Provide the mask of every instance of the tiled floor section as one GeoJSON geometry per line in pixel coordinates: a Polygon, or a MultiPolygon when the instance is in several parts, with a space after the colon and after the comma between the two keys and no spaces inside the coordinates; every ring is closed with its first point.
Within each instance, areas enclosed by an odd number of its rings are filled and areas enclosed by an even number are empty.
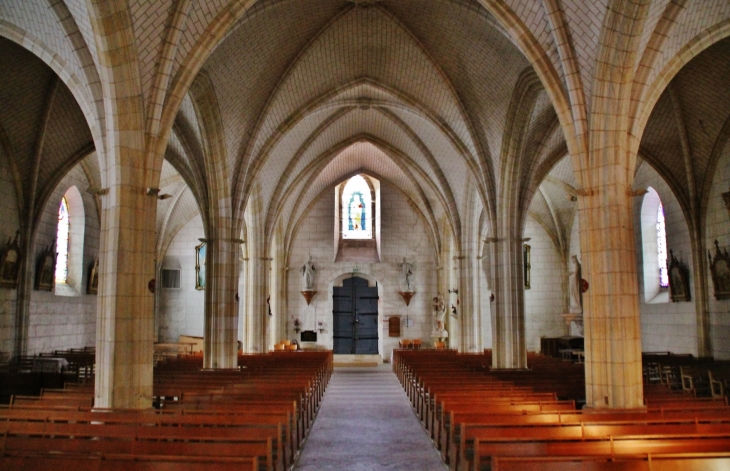
{"type": "Polygon", "coordinates": [[[294,470],[299,471],[344,470],[353,471],[393,471],[397,470],[420,471],[443,471],[448,470],[413,412],[406,396],[389,365],[374,367],[336,368],[315,422],[294,470]]]}

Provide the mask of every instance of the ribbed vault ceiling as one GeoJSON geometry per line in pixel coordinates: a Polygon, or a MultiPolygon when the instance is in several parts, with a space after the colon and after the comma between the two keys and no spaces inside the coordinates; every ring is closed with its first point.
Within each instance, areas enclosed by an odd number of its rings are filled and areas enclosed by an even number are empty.
{"type": "MultiPolygon", "coordinates": [[[[215,105],[195,102],[195,92],[183,98],[170,135],[160,188],[174,197],[160,202],[159,241],[168,240],[210,197],[212,162],[219,161],[238,217],[255,197],[268,237],[279,221],[302,217],[315,199],[355,172],[362,171],[394,184],[420,210],[436,240],[440,232],[434,222],[447,217],[457,238],[462,237],[466,220],[495,204],[501,183],[504,136],[519,136],[519,173],[530,213],[544,224],[557,243],[570,231],[576,205],[566,196],[575,186],[564,137],[548,94],[541,90],[528,103],[520,129],[504,129],[521,78],[531,66],[502,25],[476,0],[259,0],[228,30],[201,67],[198,98],[215,96],[215,105]],[[219,154],[209,155],[212,142],[222,144],[219,154]],[[212,127],[211,115],[221,124],[212,127]]],[[[74,164],[82,161],[92,189],[101,189],[99,172],[106,172],[106,164],[81,159],[91,152],[90,122],[95,126],[94,140],[105,127],[96,40],[86,1],[7,0],[0,3],[0,27],[23,38],[57,62],[54,69],[61,79],[34,54],[8,39],[0,38],[0,145],[17,182],[19,207],[39,198],[74,164]]],[[[684,65],[657,103],[641,138],[640,156],[666,179],[684,207],[701,206],[730,133],[730,40],[724,38],[684,65]],[[692,202],[691,187],[700,201],[692,202]]],[[[143,95],[150,99],[176,9],[183,1],[130,2],[143,95]]],[[[560,1],[589,109],[598,43],[607,2],[560,1]]],[[[648,84],[691,42],[729,17],[728,2],[689,0],[671,23],[661,55],[646,78],[648,84]]],[[[191,0],[182,24],[178,49],[171,55],[170,84],[198,42],[231,3],[227,0],[191,0]]],[[[544,1],[506,0],[505,4],[541,45],[565,88],[569,89],[544,1]]],[[[640,52],[652,47],[651,36],[675,1],[653,0],[640,37],[640,52]]]]}

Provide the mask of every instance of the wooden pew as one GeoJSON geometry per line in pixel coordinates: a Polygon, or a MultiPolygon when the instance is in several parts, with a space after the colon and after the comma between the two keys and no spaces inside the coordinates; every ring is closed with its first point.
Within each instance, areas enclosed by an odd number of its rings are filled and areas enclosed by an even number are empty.
{"type": "Polygon", "coordinates": [[[623,436],[579,441],[537,440],[531,438],[526,440],[510,439],[498,441],[475,441],[474,456],[469,469],[477,471],[485,471],[491,468],[491,457],[561,457],[600,456],[614,458],[624,455],[632,456],[639,452],[649,454],[702,453],[726,453],[730,448],[730,435],[714,436],[701,436],[644,435],[640,436],[623,436]]]}
{"type": "Polygon", "coordinates": [[[0,469],[19,471],[80,471],[154,471],[166,470],[185,471],[259,471],[258,459],[254,457],[186,457],[154,455],[125,455],[111,454],[97,455],[66,453],[14,453],[6,452],[0,459],[0,469]]]}
{"type": "Polygon", "coordinates": [[[730,453],[710,453],[699,455],[690,453],[688,454],[651,454],[625,455],[618,457],[592,456],[540,457],[492,457],[492,471],[719,471],[730,469],[730,453]]]}
{"type": "Polygon", "coordinates": [[[152,427],[127,425],[27,422],[0,423],[0,431],[5,432],[2,439],[4,451],[25,453],[32,452],[88,453],[139,455],[256,457],[259,463],[259,471],[284,470],[283,466],[275,466],[272,437],[258,430],[246,430],[238,429],[233,431],[222,428],[190,429],[182,427],[152,427]]]}

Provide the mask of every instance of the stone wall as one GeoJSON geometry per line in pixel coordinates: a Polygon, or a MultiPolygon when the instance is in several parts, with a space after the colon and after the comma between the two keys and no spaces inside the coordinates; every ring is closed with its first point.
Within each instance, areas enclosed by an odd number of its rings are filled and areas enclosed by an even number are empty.
{"type": "Polygon", "coordinates": [[[71,256],[81,256],[83,269],[80,290],[66,290],[66,295],[58,295],[53,291],[31,291],[29,311],[27,353],[32,354],[51,351],[57,349],[76,348],[95,345],[97,296],[86,293],[89,271],[98,255],[100,228],[97,209],[93,196],[87,192],[89,183],[80,165],[76,165],[60,182],[45,204],[35,237],[32,260],[34,264],[46,246],[53,245],[57,234],[59,205],[66,191],[75,185],[81,196],[85,218],[83,250],[81,254],[77,252],[71,256]]]}
{"type": "Polygon", "coordinates": [[[288,285],[287,312],[274,314],[286,316],[288,329],[286,334],[287,338],[294,338],[293,321],[299,319],[304,330],[318,329],[318,322],[322,321],[326,327],[318,337],[318,344],[329,349],[333,347],[332,332],[332,300],[333,286],[338,285],[355,270],[371,281],[371,287],[377,282],[379,287],[379,320],[380,330],[379,351],[383,358],[389,358],[392,350],[401,338],[421,338],[426,346],[431,344],[430,332],[432,328],[431,301],[437,290],[437,258],[423,223],[401,192],[385,182],[381,182],[381,263],[333,262],[334,256],[333,236],[334,226],[334,192],[322,196],[311,209],[304,224],[300,228],[293,241],[287,279],[288,285]],[[407,308],[399,293],[399,272],[396,262],[404,257],[415,264],[413,287],[416,293],[407,308]],[[301,274],[299,270],[311,253],[316,270],[315,287],[318,292],[308,307],[301,293],[301,274]],[[400,316],[402,337],[398,338],[388,337],[388,326],[386,320],[392,316],[400,316]]]}
{"type": "Polygon", "coordinates": [[[540,337],[552,337],[565,335],[565,325],[561,314],[566,313],[566,295],[567,269],[558,248],[540,224],[532,218],[528,217],[523,237],[532,239],[526,243],[531,246],[531,278],[530,289],[525,289],[525,318],[526,346],[529,351],[540,351],[540,337]]]}
{"type": "Polygon", "coordinates": [[[176,342],[180,335],[203,336],[204,324],[204,290],[195,290],[196,270],[196,248],[201,242],[197,239],[205,237],[201,216],[197,216],[187,223],[175,236],[169,246],[162,263],[162,269],[181,269],[181,289],[166,289],[159,283],[160,294],[157,298],[160,305],[158,311],[158,317],[159,341],[176,342]]]}
{"type": "MultiPolygon", "coordinates": [[[[692,270],[693,262],[688,225],[677,199],[667,184],[651,166],[644,162],[640,167],[635,178],[634,188],[653,188],[660,197],[664,209],[668,249],[690,269],[690,290],[693,299],[689,302],[671,302],[667,294],[661,301],[646,299],[644,285],[644,253],[642,243],[642,230],[641,209],[644,197],[634,197],[634,227],[641,316],[642,342],[642,351],[672,351],[678,353],[690,353],[697,354],[697,333],[693,283],[695,274],[692,270]]],[[[655,227],[655,220],[644,222],[651,227],[655,227]]],[[[653,266],[646,271],[653,272],[653,266]]]]}

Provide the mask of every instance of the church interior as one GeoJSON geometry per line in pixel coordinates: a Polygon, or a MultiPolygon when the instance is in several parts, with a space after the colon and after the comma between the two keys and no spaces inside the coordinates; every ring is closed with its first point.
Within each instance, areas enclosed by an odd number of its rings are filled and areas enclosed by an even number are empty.
{"type": "MultiPolygon", "coordinates": [[[[328,381],[339,367],[393,369],[434,444],[451,467],[465,451],[452,453],[445,419],[429,417],[428,370],[500,372],[538,372],[547,356],[566,377],[579,368],[577,409],[633,413],[646,410],[657,385],[651,369],[659,357],[707,375],[704,392],[657,372],[657,382],[679,396],[718,403],[718,452],[730,450],[730,244],[730,1],[715,0],[1,0],[0,17],[0,375],[67,365],[84,356],[85,393],[96,409],[135,410],[155,408],[179,395],[157,391],[178,367],[224,374],[261,372],[274,385],[307,376],[307,408],[317,409],[328,381]],[[279,366],[285,376],[262,372],[279,366]]],[[[291,467],[299,435],[277,455],[282,467],[291,467]]],[[[554,469],[513,462],[497,469],[554,469]]],[[[0,395],[5,404],[20,393],[9,386],[0,395]]],[[[298,412],[303,430],[313,422],[298,412]]],[[[715,465],[730,466],[727,452],[715,465]]]]}

